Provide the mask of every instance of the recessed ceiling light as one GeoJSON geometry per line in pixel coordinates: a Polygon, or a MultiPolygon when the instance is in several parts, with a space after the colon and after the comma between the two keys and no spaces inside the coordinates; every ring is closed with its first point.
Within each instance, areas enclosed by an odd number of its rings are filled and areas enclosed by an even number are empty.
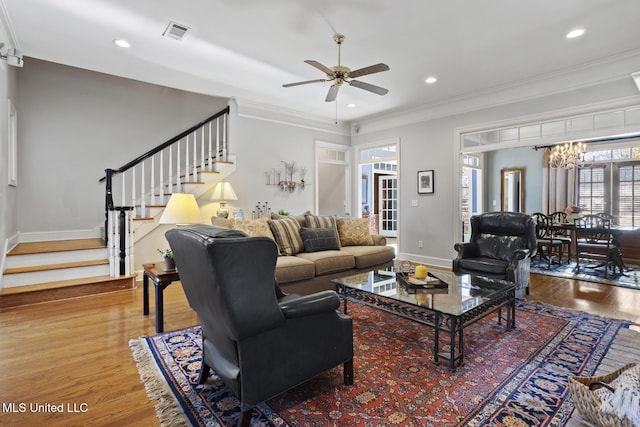
{"type": "Polygon", "coordinates": [[[438,78],[431,76],[424,80],[428,84],[432,84],[436,82],[438,78]]]}
{"type": "Polygon", "coordinates": [[[351,103],[347,104],[347,107],[350,108],[355,108],[356,106],[356,104],[354,103],[351,103]]]}
{"type": "Polygon", "coordinates": [[[581,28],[576,28],[567,33],[566,38],[571,39],[576,38],[582,36],[585,32],[585,30],[581,28]]]}
{"type": "Polygon", "coordinates": [[[118,47],[128,48],[131,46],[130,43],[125,40],[121,39],[116,39],[113,41],[118,47]]]}

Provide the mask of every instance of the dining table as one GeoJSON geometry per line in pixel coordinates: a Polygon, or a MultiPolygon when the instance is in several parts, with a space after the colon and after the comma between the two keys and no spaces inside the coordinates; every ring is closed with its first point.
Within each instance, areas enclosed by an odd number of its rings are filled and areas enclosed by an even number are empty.
{"type": "MultiPolygon", "coordinates": [[[[636,226],[630,226],[610,225],[609,231],[612,237],[612,243],[616,246],[617,250],[612,259],[614,265],[620,269],[622,275],[626,275],[624,271],[632,271],[633,269],[626,266],[622,257],[622,253],[620,249],[620,240],[624,235],[638,231],[640,227],[636,226]]],[[[576,227],[574,222],[566,222],[562,223],[554,222],[551,227],[555,230],[565,230],[569,231],[572,242],[571,252],[575,254],[577,253],[577,236],[576,227]]],[[[606,232],[607,230],[604,229],[601,231],[606,232]]],[[[579,267],[576,264],[576,269],[579,267]]]]}

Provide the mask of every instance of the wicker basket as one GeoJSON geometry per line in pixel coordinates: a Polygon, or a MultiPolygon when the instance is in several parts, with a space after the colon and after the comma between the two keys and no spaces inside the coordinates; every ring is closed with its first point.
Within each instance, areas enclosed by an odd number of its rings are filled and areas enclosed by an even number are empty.
{"type": "Polygon", "coordinates": [[[583,418],[596,425],[602,427],[634,427],[631,421],[627,418],[622,419],[612,414],[600,412],[601,402],[597,394],[593,391],[589,390],[589,386],[595,382],[609,383],[619,376],[623,372],[636,365],[634,363],[630,363],[610,373],[604,375],[587,377],[573,376],[569,376],[569,387],[574,405],[583,418]]]}

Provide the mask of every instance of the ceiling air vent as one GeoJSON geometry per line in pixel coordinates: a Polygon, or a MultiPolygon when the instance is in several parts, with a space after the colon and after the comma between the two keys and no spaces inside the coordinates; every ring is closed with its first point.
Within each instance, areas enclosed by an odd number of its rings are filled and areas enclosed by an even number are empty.
{"type": "Polygon", "coordinates": [[[184,36],[190,29],[190,27],[171,21],[168,25],[162,35],[166,37],[171,38],[177,40],[181,40],[184,36]]]}

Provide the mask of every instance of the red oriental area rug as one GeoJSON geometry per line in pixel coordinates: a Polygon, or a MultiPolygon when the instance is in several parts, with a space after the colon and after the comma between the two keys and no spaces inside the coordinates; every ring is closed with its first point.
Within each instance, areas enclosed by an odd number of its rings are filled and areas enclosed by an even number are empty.
{"type": "MultiPolygon", "coordinates": [[[[526,301],[518,301],[516,330],[505,332],[503,323],[497,324],[495,315],[488,317],[465,330],[465,364],[451,373],[444,364],[436,366],[433,362],[433,330],[425,326],[380,310],[355,303],[350,303],[350,314],[354,320],[355,382],[351,387],[342,384],[342,367],[336,368],[259,406],[254,412],[253,424],[264,426],[505,426],[564,425],[573,410],[566,378],[571,375],[591,375],[605,354],[618,331],[625,323],[526,301]]],[[[239,415],[238,400],[214,374],[204,386],[197,386],[201,349],[200,328],[193,327],[132,341],[131,345],[144,383],[151,398],[161,400],[157,410],[161,425],[234,425],[239,415]]]]}

